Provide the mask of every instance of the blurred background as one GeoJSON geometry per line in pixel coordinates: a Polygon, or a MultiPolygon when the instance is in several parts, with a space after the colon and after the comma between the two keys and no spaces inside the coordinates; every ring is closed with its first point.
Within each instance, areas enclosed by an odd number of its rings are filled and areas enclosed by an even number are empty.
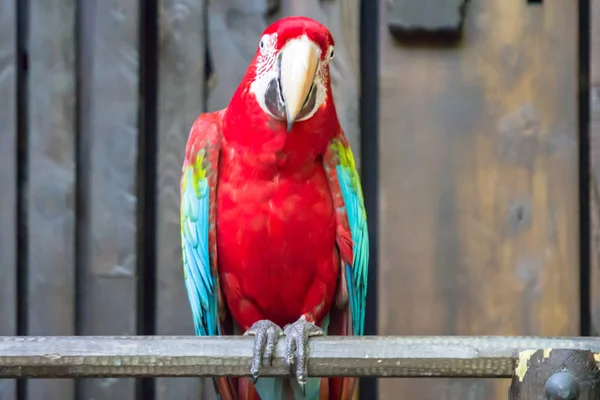
{"type": "MultiPolygon", "coordinates": [[[[597,335],[600,324],[599,167],[593,160],[600,141],[600,0],[231,0],[0,0],[0,335],[193,335],[191,315],[183,283],[179,223],[179,177],[189,128],[200,112],[225,108],[252,57],[263,28],[284,15],[306,15],[327,24],[337,43],[332,75],[338,114],[359,160],[370,226],[371,252],[367,333],[385,335],[597,335]]],[[[0,400],[122,399],[126,400],[215,399],[211,383],[198,379],[119,379],[0,381],[0,400]]],[[[509,382],[488,380],[402,379],[363,380],[360,399],[506,399],[509,382]]]]}

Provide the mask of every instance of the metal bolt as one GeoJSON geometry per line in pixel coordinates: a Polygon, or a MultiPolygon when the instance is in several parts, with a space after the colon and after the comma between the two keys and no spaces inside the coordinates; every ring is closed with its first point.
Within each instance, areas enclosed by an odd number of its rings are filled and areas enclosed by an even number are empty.
{"type": "Polygon", "coordinates": [[[579,384],[575,376],[568,372],[564,371],[555,373],[548,378],[545,385],[545,391],[548,400],[577,400],[579,396],[580,390],[579,384]]]}

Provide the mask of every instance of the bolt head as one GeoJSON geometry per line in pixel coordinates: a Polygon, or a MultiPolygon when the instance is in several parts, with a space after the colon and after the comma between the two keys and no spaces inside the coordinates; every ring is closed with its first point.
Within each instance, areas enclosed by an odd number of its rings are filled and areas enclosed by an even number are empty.
{"type": "Polygon", "coordinates": [[[548,400],[577,400],[580,392],[580,388],[576,378],[569,372],[564,371],[562,372],[558,372],[550,376],[546,382],[545,389],[548,400]]]}

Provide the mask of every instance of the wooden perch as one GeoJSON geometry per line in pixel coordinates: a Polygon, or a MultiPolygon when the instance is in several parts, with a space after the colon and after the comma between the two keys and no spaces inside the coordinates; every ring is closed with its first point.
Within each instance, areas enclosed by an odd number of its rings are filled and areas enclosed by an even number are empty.
{"type": "MultiPolygon", "coordinates": [[[[140,377],[145,376],[240,376],[249,375],[253,339],[249,337],[140,336],[122,337],[64,336],[60,337],[0,337],[0,378],[140,377]]],[[[592,338],[482,337],[411,337],[369,336],[365,337],[327,337],[310,339],[309,376],[435,377],[448,377],[511,378],[520,352],[529,349],[581,349],[600,354],[600,340],[592,338]]],[[[280,376],[289,374],[283,361],[284,345],[283,339],[278,345],[273,366],[264,368],[263,376],[280,376]]]]}

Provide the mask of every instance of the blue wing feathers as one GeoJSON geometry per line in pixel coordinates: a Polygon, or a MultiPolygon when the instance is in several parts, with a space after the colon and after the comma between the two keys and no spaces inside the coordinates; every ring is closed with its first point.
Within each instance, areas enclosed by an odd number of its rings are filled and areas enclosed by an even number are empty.
{"type": "MultiPolygon", "coordinates": [[[[366,304],[366,289],[368,274],[368,254],[369,250],[367,222],[363,199],[357,172],[352,161],[351,165],[337,164],[336,173],[344,203],[353,244],[353,265],[346,265],[347,270],[347,284],[354,335],[363,335],[364,331],[365,308],[366,304]]],[[[351,152],[348,147],[344,151],[351,152]]]]}
{"type": "Polygon", "coordinates": [[[216,279],[212,273],[209,258],[209,215],[210,201],[208,183],[206,177],[197,182],[193,181],[198,177],[194,174],[193,167],[188,166],[184,173],[183,179],[182,206],[182,243],[185,285],[191,307],[196,335],[203,336],[218,335],[218,311],[216,287],[216,279]]]}

